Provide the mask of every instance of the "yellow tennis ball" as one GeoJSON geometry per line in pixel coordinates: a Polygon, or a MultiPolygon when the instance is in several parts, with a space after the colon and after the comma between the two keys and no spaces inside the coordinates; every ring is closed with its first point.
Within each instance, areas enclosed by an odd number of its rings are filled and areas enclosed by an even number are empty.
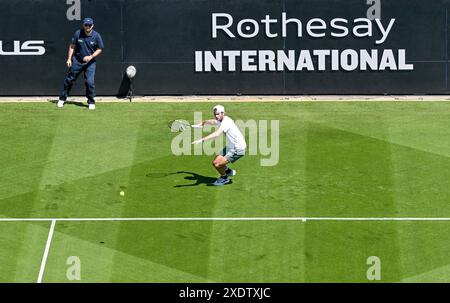
{"type": "Polygon", "coordinates": [[[120,193],[121,196],[124,196],[125,194],[124,190],[123,192],[122,190],[120,193]]]}

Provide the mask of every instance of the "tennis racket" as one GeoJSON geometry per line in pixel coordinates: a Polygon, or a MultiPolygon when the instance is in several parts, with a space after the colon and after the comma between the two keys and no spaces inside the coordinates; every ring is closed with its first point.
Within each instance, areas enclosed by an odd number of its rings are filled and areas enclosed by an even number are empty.
{"type": "Polygon", "coordinates": [[[168,123],[168,126],[172,132],[181,132],[185,130],[190,127],[193,128],[202,128],[202,126],[198,125],[191,125],[188,121],[184,120],[173,120],[168,123]]]}

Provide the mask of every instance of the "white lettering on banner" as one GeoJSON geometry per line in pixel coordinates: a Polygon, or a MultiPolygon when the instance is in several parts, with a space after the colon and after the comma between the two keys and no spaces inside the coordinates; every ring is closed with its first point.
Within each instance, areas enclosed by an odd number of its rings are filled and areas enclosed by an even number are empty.
{"type": "Polygon", "coordinates": [[[315,18],[311,19],[306,22],[305,31],[303,30],[304,24],[301,19],[293,18],[288,18],[284,11],[281,15],[281,21],[277,19],[272,19],[267,14],[264,19],[258,20],[248,18],[240,20],[234,27],[234,18],[230,14],[224,13],[212,13],[212,38],[217,39],[220,33],[229,38],[236,38],[236,36],[245,39],[250,39],[256,37],[261,33],[268,38],[276,38],[280,34],[275,32],[280,26],[276,24],[281,23],[281,37],[284,38],[288,36],[288,29],[296,32],[296,37],[303,37],[305,32],[307,36],[314,38],[323,38],[328,34],[333,37],[342,38],[349,36],[350,32],[358,38],[380,36],[382,37],[376,40],[376,44],[381,44],[385,42],[396,20],[395,18],[390,19],[386,27],[379,18],[370,19],[368,18],[358,18],[353,20],[349,20],[342,18],[335,18],[327,22],[320,18],[315,18]]]}
{"type": "Polygon", "coordinates": [[[259,31],[259,23],[252,19],[244,19],[239,22],[237,26],[237,30],[240,36],[244,38],[252,38],[258,35],[259,31]],[[243,27],[245,30],[245,32],[243,31],[243,27]],[[247,24],[245,27],[243,25],[247,24]],[[248,34],[244,33],[249,32],[248,34]]]}
{"type": "Polygon", "coordinates": [[[278,19],[266,14],[263,19],[244,18],[237,20],[229,13],[212,13],[212,22],[211,35],[212,39],[225,38],[229,39],[278,38],[286,38],[288,34],[298,38],[323,39],[357,39],[372,40],[376,48],[370,49],[288,49],[278,50],[256,49],[229,50],[225,49],[212,51],[200,50],[195,50],[195,72],[272,72],[295,71],[364,71],[414,71],[414,64],[407,63],[406,56],[406,49],[381,49],[380,45],[387,42],[396,22],[396,18],[381,20],[381,5],[380,0],[364,0],[369,7],[367,11],[367,18],[359,18],[351,19],[339,18],[323,19],[317,17],[305,20],[290,17],[283,11],[278,19]]]}
{"type": "Polygon", "coordinates": [[[233,23],[233,18],[231,15],[224,13],[213,13],[212,16],[212,30],[213,28],[212,36],[213,38],[217,38],[217,30],[223,30],[229,37],[234,38],[236,38],[235,37],[232,32],[228,30],[228,27],[232,25],[233,23]],[[226,18],[228,23],[220,25],[217,24],[217,19],[219,18],[226,18]]]}
{"type": "Polygon", "coordinates": [[[358,50],[351,49],[339,50],[325,50],[254,50],[232,51],[196,51],[195,60],[196,72],[220,72],[224,71],[229,72],[238,70],[243,72],[284,71],[324,71],[328,70],[335,71],[341,70],[346,71],[365,70],[380,71],[386,70],[397,71],[409,71],[414,70],[414,64],[406,64],[406,49],[395,50],[389,49],[380,50],[374,49],[368,50],[364,49],[358,50]],[[240,61],[241,65],[238,69],[235,61],[240,61]]]}
{"type": "Polygon", "coordinates": [[[0,40],[0,56],[4,56],[35,55],[37,56],[44,55],[46,51],[43,40],[30,40],[26,41],[21,44],[21,42],[16,40],[13,41],[13,47],[14,48],[10,49],[6,47],[4,42],[0,40]]]}

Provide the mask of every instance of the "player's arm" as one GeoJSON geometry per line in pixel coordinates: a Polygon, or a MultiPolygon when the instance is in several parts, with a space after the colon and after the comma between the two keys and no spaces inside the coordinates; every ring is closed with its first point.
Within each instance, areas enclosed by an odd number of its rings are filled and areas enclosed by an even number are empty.
{"type": "Polygon", "coordinates": [[[83,61],[88,62],[94,59],[100,55],[102,51],[102,49],[98,48],[92,55],[84,57],[83,61]]]}
{"type": "Polygon", "coordinates": [[[215,125],[217,124],[217,120],[213,119],[209,119],[211,120],[204,120],[200,123],[196,125],[201,126],[202,126],[206,124],[209,125],[215,125]]]}
{"type": "Polygon", "coordinates": [[[198,144],[204,141],[205,141],[216,138],[222,134],[223,130],[222,126],[214,132],[203,138],[198,140],[193,141],[192,144],[198,144]]]}
{"type": "Polygon", "coordinates": [[[92,57],[91,60],[96,58],[97,57],[102,53],[102,49],[98,48],[91,56],[92,57]]]}
{"type": "Polygon", "coordinates": [[[89,62],[99,56],[102,52],[104,48],[104,43],[102,38],[100,34],[98,32],[95,39],[96,40],[97,46],[97,47],[93,54],[89,56],[84,57],[83,60],[85,62],[89,62]]]}
{"type": "Polygon", "coordinates": [[[101,54],[103,50],[100,48],[99,48],[91,55],[93,60],[95,58],[97,57],[101,54]]]}
{"type": "Polygon", "coordinates": [[[197,124],[196,125],[196,126],[201,127],[205,125],[205,124],[210,125],[215,125],[217,124],[217,120],[213,119],[209,119],[211,120],[204,120],[201,122],[197,124]]]}
{"type": "Polygon", "coordinates": [[[70,44],[69,47],[68,51],[68,55],[66,63],[66,64],[69,69],[72,65],[72,58],[75,48],[75,44],[70,44]]]}

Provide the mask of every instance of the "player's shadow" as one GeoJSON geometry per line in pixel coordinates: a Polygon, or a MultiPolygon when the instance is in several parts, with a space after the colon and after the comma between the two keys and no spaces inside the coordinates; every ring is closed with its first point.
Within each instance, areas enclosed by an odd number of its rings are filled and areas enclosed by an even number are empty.
{"type": "MultiPolygon", "coordinates": [[[[195,183],[179,185],[175,185],[174,187],[176,188],[194,186],[205,184],[208,186],[212,186],[212,182],[216,181],[216,178],[209,177],[197,174],[197,173],[190,172],[184,171],[180,171],[176,173],[179,174],[190,174],[190,176],[185,176],[184,179],[187,180],[195,181],[195,183]]],[[[233,183],[231,181],[231,179],[229,184],[233,183]]]]}
{"type": "MultiPolygon", "coordinates": [[[[76,101],[67,101],[63,104],[65,105],[70,104],[68,105],[73,105],[81,107],[88,107],[88,105],[83,103],[84,102],[76,101]]],[[[56,104],[59,101],[57,100],[48,100],[48,102],[56,104]]]]}

